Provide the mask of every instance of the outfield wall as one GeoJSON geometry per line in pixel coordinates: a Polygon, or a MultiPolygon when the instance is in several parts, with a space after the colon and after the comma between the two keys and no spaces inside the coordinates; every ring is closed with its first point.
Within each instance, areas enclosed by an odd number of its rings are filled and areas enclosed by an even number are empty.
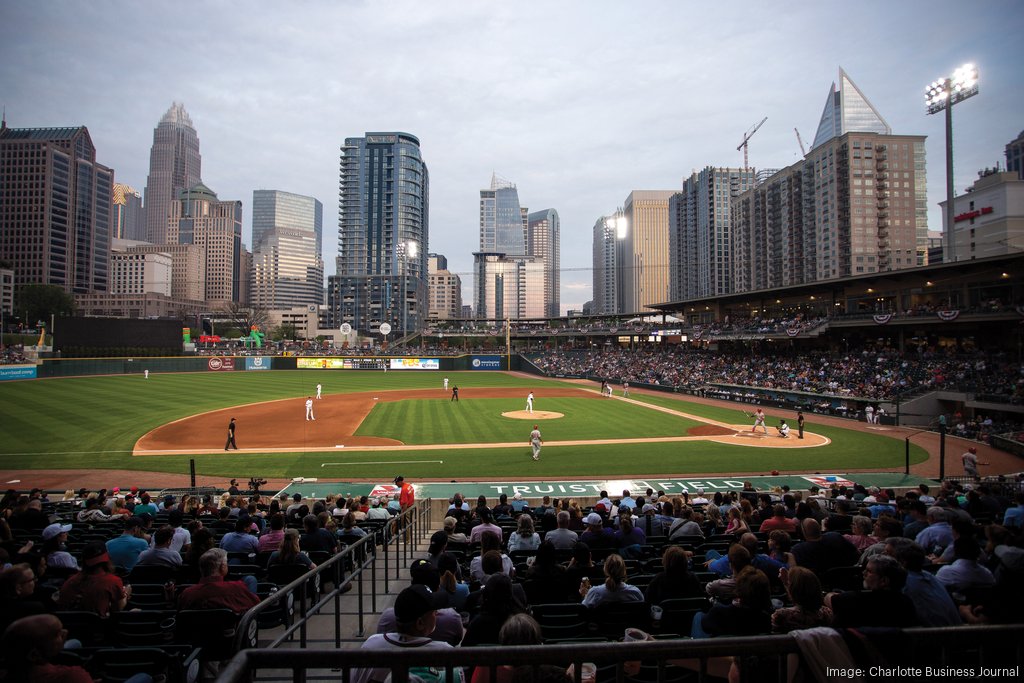
{"type": "MultiPolygon", "coordinates": [[[[311,369],[381,371],[386,367],[393,371],[453,372],[458,371],[500,371],[509,369],[509,357],[504,355],[469,354],[455,357],[421,356],[193,356],[121,358],[81,358],[43,359],[36,369],[36,377],[43,378],[100,375],[141,374],[147,370],[153,373],[201,372],[311,369]]],[[[519,369],[519,356],[513,356],[510,369],[519,369]]]]}

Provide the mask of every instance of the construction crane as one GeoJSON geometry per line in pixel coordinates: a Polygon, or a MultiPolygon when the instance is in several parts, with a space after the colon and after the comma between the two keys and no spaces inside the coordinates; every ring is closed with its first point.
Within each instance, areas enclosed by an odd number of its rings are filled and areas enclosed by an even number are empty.
{"type": "Polygon", "coordinates": [[[766,116],[763,119],[744,135],[742,143],[736,148],[738,151],[742,150],[744,154],[744,170],[749,170],[748,157],[748,141],[767,120],[766,116]]]}
{"type": "Polygon", "coordinates": [[[804,143],[798,130],[795,126],[794,130],[803,156],[806,157],[806,151],[804,143]]]}

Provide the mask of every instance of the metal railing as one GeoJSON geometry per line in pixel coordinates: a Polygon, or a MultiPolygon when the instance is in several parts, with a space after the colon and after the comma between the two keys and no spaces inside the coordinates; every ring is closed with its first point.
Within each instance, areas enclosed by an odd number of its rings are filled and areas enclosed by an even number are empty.
{"type": "MultiPolygon", "coordinates": [[[[533,646],[495,646],[451,649],[325,650],[280,651],[261,649],[242,650],[223,670],[218,683],[249,683],[261,669],[291,670],[294,682],[303,683],[315,670],[334,680],[351,681],[355,669],[378,668],[391,670],[391,683],[408,683],[411,667],[429,667],[444,672],[448,683],[460,681],[457,669],[488,668],[491,681],[497,680],[495,673],[498,666],[524,666],[532,670],[534,680],[539,680],[541,666],[552,665],[564,668],[572,664],[575,683],[580,683],[584,663],[596,664],[595,683],[623,683],[627,680],[664,683],[680,680],[720,680],[735,663],[741,681],[786,681],[800,663],[798,642],[789,635],[699,639],[671,639],[625,643],[583,642],[533,646]]],[[[887,663],[873,662],[878,666],[949,668],[1020,667],[1024,662],[1024,625],[903,629],[899,631],[886,629],[879,642],[899,642],[899,655],[887,663]]],[[[872,665],[851,650],[856,664],[866,669],[872,665]]],[[[870,641],[871,634],[861,634],[870,641]]]]}
{"type": "Polygon", "coordinates": [[[391,581],[399,581],[401,569],[409,564],[416,547],[430,532],[431,500],[425,500],[387,521],[384,527],[369,533],[315,568],[283,586],[242,615],[236,633],[236,645],[240,651],[256,641],[261,616],[268,617],[278,611],[282,613],[282,622],[290,621],[284,615],[293,613],[294,620],[274,639],[261,647],[273,650],[298,633],[299,646],[306,649],[309,619],[321,613],[327,605],[333,605],[334,646],[341,647],[341,595],[355,589],[357,597],[357,635],[364,636],[365,598],[369,592],[369,613],[377,614],[378,580],[376,571],[378,562],[383,564],[382,578],[383,594],[389,593],[391,581]],[[333,588],[325,593],[322,589],[325,581],[331,581],[333,588]]]}

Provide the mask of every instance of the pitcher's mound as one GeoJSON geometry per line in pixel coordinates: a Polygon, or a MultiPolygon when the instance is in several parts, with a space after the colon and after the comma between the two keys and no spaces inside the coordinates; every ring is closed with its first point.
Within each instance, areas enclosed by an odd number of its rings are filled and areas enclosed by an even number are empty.
{"type": "Polygon", "coordinates": [[[531,413],[524,410],[503,412],[502,416],[514,419],[531,420],[542,420],[562,418],[565,415],[559,412],[538,410],[531,413]]]}

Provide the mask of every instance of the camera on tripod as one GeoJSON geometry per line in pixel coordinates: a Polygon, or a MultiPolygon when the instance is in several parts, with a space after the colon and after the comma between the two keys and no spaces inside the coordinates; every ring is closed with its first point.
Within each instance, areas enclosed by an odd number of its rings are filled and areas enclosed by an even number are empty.
{"type": "Polygon", "coordinates": [[[255,477],[251,477],[248,484],[250,491],[258,494],[260,487],[265,485],[268,483],[266,479],[255,477]]]}

